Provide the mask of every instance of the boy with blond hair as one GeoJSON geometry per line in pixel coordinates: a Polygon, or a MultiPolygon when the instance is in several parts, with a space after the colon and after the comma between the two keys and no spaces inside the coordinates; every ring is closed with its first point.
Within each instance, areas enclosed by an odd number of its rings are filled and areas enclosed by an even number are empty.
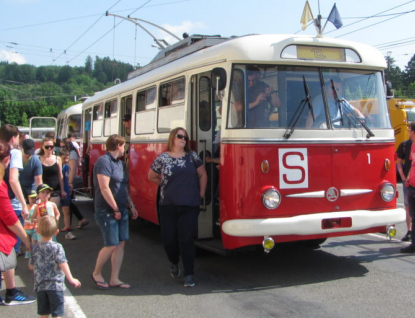
{"type": "Polygon", "coordinates": [[[76,287],[81,287],[81,282],[72,276],[65,254],[64,250],[61,244],[52,241],[52,237],[56,236],[59,233],[57,221],[53,216],[47,215],[41,217],[38,222],[37,231],[42,237],[41,241],[33,246],[29,266],[34,272],[34,290],[37,294],[38,313],[42,318],[46,318],[50,315],[58,318],[64,316],[64,293],[65,287],[64,282],[65,276],[70,283],[76,287]]]}

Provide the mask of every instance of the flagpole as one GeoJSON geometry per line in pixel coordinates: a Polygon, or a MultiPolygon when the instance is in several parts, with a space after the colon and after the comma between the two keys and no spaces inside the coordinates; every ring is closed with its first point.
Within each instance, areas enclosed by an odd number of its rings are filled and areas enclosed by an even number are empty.
{"type": "Polygon", "coordinates": [[[317,19],[315,19],[315,25],[317,29],[317,37],[322,37],[321,22],[321,17],[322,19],[320,12],[320,0],[318,0],[318,9],[319,13],[318,14],[317,19]]]}

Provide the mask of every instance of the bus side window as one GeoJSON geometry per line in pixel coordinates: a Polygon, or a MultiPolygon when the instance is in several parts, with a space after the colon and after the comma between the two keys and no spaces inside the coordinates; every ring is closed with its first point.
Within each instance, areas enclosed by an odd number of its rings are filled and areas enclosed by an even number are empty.
{"type": "Polygon", "coordinates": [[[105,104],[105,110],[104,131],[104,136],[109,136],[113,134],[117,134],[118,132],[118,124],[117,120],[118,108],[117,98],[109,101],[108,100],[105,104]]]}
{"type": "Polygon", "coordinates": [[[98,104],[93,107],[93,116],[92,135],[94,137],[98,137],[102,136],[102,129],[103,121],[102,123],[103,115],[103,104],[101,103],[102,104],[98,104]]]}
{"type": "Polygon", "coordinates": [[[240,69],[235,69],[232,74],[230,94],[229,116],[228,119],[228,128],[243,128],[245,124],[245,116],[244,112],[245,98],[245,91],[244,84],[245,80],[243,71],[240,69]]]}
{"type": "Polygon", "coordinates": [[[156,89],[155,86],[148,89],[141,91],[137,92],[135,119],[135,126],[134,130],[136,134],[150,133],[154,133],[155,111],[156,89]]]}
{"type": "Polygon", "coordinates": [[[161,84],[160,89],[160,94],[158,114],[158,132],[162,133],[166,132],[170,132],[171,129],[178,126],[184,126],[185,124],[184,116],[185,116],[184,106],[185,90],[184,92],[185,82],[185,77],[180,78],[161,84]]]}

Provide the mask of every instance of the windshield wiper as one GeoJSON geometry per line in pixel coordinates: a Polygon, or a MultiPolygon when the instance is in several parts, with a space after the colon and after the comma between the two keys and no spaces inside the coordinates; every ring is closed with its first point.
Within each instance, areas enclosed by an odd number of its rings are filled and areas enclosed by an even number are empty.
{"type": "Polygon", "coordinates": [[[303,83],[305,95],[305,99],[301,100],[301,101],[295,112],[293,117],[290,122],[289,126],[283,136],[284,138],[289,139],[292,134],[305,107],[307,104],[311,114],[314,122],[316,120],[315,119],[312,102],[312,98],[309,91],[309,88],[304,75],[303,76],[303,83]]]}
{"type": "Polygon", "coordinates": [[[357,127],[357,124],[363,125],[361,126],[364,127],[367,132],[366,138],[374,137],[375,135],[367,125],[364,118],[360,118],[355,112],[353,109],[353,105],[352,107],[345,99],[341,99],[337,101],[342,105],[344,106],[342,107],[344,111],[348,117],[349,121],[351,121],[349,117],[351,116],[352,117],[354,126],[357,127]]]}
{"type": "Polygon", "coordinates": [[[353,119],[353,123],[355,127],[357,127],[357,123],[361,124],[365,129],[368,133],[366,136],[366,138],[374,137],[375,135],[374,134],[366,124],[364,118],[363,119],[357,116],[357,115],[353,109],[353,105],[352,107],[344,98],[340,99],[338,95],[337,91],[334,85],[333,79],[331,79],[331,87],[333,91],[334,97],[337,103],[338,108],[340,113],[340,121],[342,126],[344,125],[343,112],[344,111],[348,116],[349,114],[348,119],[351,116],[353,119]]]}

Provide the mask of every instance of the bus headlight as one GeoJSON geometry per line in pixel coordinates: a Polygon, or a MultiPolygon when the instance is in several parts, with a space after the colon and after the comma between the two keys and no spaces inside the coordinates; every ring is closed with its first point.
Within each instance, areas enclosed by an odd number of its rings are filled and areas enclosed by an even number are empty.
{"type": "Polygon", "coordinates": [[[267,236],[268,237],[264,237],[264,239],[262,243],[263,247],[265,252],[268,253],[274,248],[275,244],[274,240],[271,237],[267,236]]]}
{"type": "Polygon", "coordinates": [[[388,202],[394,199],[396,191],[395,192],[395,187],[390,183],[385,183],[382,188],[381,191],[381,196],[384,201],[388,202]]]}
{"type": "Polygon", "coordinates": [[[392,224],[391,226],[387,226],[387,230],[386,233],[388,238],[390,239],[396,236],[396,232],[397,232],[395,227],[392,224]]]}
{"type": "Polygon", "coordinates": [[[281,197],[278,191],[274,189],[269,189],[263,193],[262,198],[263,205],[268,209],[274,209],[278,207],[281,201],[281,197]]]}

